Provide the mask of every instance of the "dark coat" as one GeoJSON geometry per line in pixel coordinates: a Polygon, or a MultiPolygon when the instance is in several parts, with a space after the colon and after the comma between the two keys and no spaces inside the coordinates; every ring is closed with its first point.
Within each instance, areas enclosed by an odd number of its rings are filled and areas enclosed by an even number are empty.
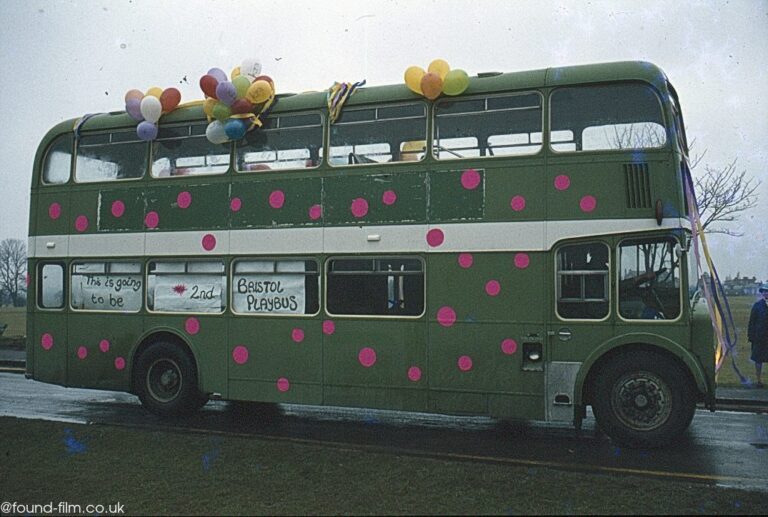
{"type": "Polygon", "coordinates": [[[754,304],[751,311],[748,328],[748,338],[752,345],[752,360],[756,362],[768,362],[768,305],[765,301],[761,299],[754,304]]]}

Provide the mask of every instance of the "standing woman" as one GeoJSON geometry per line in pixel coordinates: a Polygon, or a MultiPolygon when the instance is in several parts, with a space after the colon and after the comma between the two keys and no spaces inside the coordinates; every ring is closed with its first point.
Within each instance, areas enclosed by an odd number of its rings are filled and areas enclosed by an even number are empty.
{"type": "Polygon", "coordinates": [[[768,283],[762,283],[758,289],[763,299],[757,301],[753,306],[751,311],[748,328],[748,338],[752,345],[752,352],[751,359],[755,362],[756,376],[756,388],[764,388],[761,379],[762,367],[762,363],[768,362],[768,283]]]}

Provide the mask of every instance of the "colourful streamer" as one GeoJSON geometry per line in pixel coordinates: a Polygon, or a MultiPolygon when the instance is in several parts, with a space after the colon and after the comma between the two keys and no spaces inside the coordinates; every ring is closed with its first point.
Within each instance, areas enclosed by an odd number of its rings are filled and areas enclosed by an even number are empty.
{"type": "Polygon", "coordinates": [[[334,123],[340,115],[345,102],[355,92],[357,88],[365,85],[366,81],[365,80],[355,83],[341,83],[335,82],[333,86],[328,89],[327,97],[327,101],[329,112],[330,123],[334,123]]]}

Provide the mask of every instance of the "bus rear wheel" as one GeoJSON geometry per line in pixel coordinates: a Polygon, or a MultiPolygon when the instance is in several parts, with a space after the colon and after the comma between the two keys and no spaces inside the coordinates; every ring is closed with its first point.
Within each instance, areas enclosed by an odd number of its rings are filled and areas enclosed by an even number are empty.
{"type": "Polygon", "coordinates": [[[136,366],[136,391],[143,405],[152,412],[163,417],[170,417],[190,414],[204,405],[207,401],[207,397],[199,391],[196,370],[193,360],[179,346],[166,342],[159,342],[152,345],[139,356],[136,366]]]}
{"type": "Polygon", "coordinates": [[[695,412],[695,397],[687,376],[680,366],[661,354],[643,351],[635,351],[616,356],[602,367],[595,382],[592,403],[596,421],[604,432],[618,443],[625,446],[653,448],[665,446],[682,434],[689,425],[695,412]]]}

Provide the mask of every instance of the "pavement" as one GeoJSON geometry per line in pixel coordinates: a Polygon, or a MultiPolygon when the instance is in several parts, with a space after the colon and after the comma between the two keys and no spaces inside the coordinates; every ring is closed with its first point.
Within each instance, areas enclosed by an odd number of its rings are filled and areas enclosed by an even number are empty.
{"type": "MultiPolygon", "coordinates": [[[[716,398],[731,401],[742,401],[755,404],[763,403],[768,404],[768,388],[755,388],[750,385],[742,387],[718,387],[716,391],[716,398]]],[[[25,368],[26,351],[12,348],[0,347],[0,368],[25,368]]],[[[766,372],[764,383],[768,384],[768,372],[766,372]]]]}

